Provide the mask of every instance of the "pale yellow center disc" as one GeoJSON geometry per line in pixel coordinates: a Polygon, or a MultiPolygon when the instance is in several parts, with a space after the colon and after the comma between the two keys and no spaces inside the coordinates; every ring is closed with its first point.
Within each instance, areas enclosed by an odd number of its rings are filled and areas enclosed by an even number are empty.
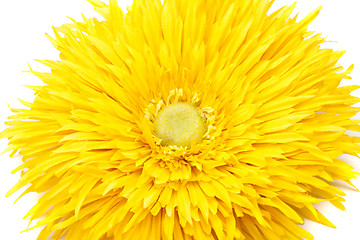
{"type": "Polygon", "coordinates": [[[172,146],[191,147],[192,141],[196,144],[201,142],[205,133],[207,132],[206,120],[200,108],[188,103],[182,102],[168,105],[162,110],[158,113],[154,121],[154,129],[155,133],[161,140],[162,145],[172,146]]]}

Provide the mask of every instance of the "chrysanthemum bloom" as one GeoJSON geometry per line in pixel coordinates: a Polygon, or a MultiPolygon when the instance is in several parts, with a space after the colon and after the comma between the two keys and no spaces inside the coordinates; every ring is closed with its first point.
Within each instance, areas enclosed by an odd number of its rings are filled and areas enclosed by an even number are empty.
{"type": "Polygon", "coordinates": [[[33,103],[24,102],[26,109],[12,109],[15,113],[7,124],[11,126],[1,134],[9,140],[9,150],[22,155],[23,164],[13,171],[23,170],[21,179],[8,195],[31,183],[22,195],[31,192],[44,193],[38,202],[26,215],[31,221],[43,216],[34,227],[45,226],[37,239],[44,240],[53,232],[52,240],[64,235],[70,240],[141,239],[167,240],[192,239],[256,239],[313,239],[312,235],[298,226],[307,218],[329,226],[333,226],[312,204],[327,200],[342,210],[343,192],[330,184],[334,180],[341,180],[349,184],[356,174],[349,165],[338,158],[343,154],[357,155],[359,138],[346,135],[345,130],[359,131],[358,121],[351,120],[358,110],[351,106],[360,100],[350,94],[357,86],[337,87],[342,79],[349,79],[351,69],[345,70],[336,64],[343,52],[319,48],[325,40],[321,35],[307,31],[307,26],[318,14],[319,8],[302,20],[289,17],[295,5],[285,7],[271,14],[267,14],[272,2],[265,0],[165,0],[136,0],[125,16],[114,0],[108,6],[97,0],[91,0],[96,10],[104,17],[103,21],[89,19],[55,28],[55,37],[49,39],[60,52],[60,61],[40,61],[51,68],[50,74],[31,71],[44,82],[45,86],[31,86],[37,95],[33,103]]]}

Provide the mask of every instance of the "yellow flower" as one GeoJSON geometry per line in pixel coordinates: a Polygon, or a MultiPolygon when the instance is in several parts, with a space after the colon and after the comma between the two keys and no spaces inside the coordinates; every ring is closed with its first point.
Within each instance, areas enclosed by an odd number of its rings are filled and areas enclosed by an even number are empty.
{"type": "Polygon", "coordinates": [[[337,87],[342,79],[348,79],[352,67],[344,71],[337,63],[343,52],[320,48],[325,39],[320,35],[307,31],[307,26],[319,13],[319,8],[303,19],[290,18],[294,5],[284,7],[271,14],[267,13],[273,1],[263,0],[167,0],[136,0],[125,16],[114,0],[107,5],[98,0],[89,0],[103,17],[102,21],[92,18],[54,28],[55,38],[48,38],[60,52],[61,61],[40,61],[52,69],[48,74],[30,70],[44,82],[45,86],[29,86],[37,93],[33,103],[22,102],[28,108],[14,109],[6,130],[0,136],[9,139],[9,150],[22,155],[23,164],[13,171],[22,171],[22,179],[8,192],[8,196],[27,184],[31,184],[21,196],[30,192],[44,193],[36,204],[26,215],[31,221],[43,216],[33,227],[45,226],[37,240],[45,240],[53,232],[52,240],[64,235],[70,240],[141,239],[165,240],[196,239],[244,239],[248,240],[313,239],[312,235],[298,226],[307,218],[329,226],[333,226],[312,204],[327,201],[341,209],[344,193],[330,184],[334,180],[341,180],[351,185],[350,180],[357,174],[352,167],[338,158],[342,154],[357,155],[359,138],[346,135],[345,130],[360,131],[359,121],[350,119],[360,110],[351,106],[360,100],[349,94],[359,86],[337,87]]]}

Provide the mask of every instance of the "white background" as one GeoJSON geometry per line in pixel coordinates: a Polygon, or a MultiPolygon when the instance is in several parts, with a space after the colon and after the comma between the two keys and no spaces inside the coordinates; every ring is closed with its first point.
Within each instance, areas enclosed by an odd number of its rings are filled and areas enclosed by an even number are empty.
{"type": "MultiPolygon", "coordinates": [[[[48,70],[32,59],[58,59],[58,53],[47,40],[44,33],[52,33],[51,26],[58,26],[65,22],[71,22],[65,17],[69,16],[80,21],[82,12],[87,17],[99,16],[85,0],[19,0],[15,1],[7,0],[2,0],[0,7],[0,131],[5,128],[3,124],[9,114],[8,104],[13,107],[20,106],[16,98],[33,100],[33,92],[20,85],[26,84],[33,85],[40,84],[39,80],[30,74],[20,72],[28,69],[28,63],[35,69],[41,71],[48,70]]],[[[318,6],[324,6],[319,17],[311,25],[309,29],[324,33],[328,40],[338,41],[338,43],[327,44],[326,47],[348,51],[342,59],[341,64],[348,67],[351,63],[355,63],[355,69],[352,73],[353,78],[352,83],[360,85],[360,38],[359,34],[360,26],[360,5],[357,0],[300,0],[294,12],[300,12],[301,18],[318,6]]],[[[34,230],[20,234],[19,232],[27,228],[28,221],[21,218],[37,201],[37,194],[28,194],[13,205],[14,200],[20,195],[20,191],[5,199],[6,192],[17,182],[19,175],[9,173],[21,162],[18,157],[11,159],[5,154],[0,156],[0,239],[7,240],[35,240],[39,230],[34,230]]],[[[335,240],[339,239],[352,240],[360,240],[359,226],[360,218],[360,193],[353,190],[343,185],[342,188],[347,194],[345,205],[348,211],[343,212],[327,204],[318,204],[318,208],[336,225],[338,229],[331,229],[309,221],[305,223],[305,228],[311,231],[317,240],[335,240]]],[[[291,4],[293,0],[277,0],[272,9],[276,9],[281,6],[291,4]]],[[[356,159],[345,159],[351,163],[360,173],[360,161],[356,159]]],[[[6,148],[6,140],[0,138],[0,153],[6,148]]],[[[123,6],[130,5],[132,1],[119,0],[119,5],[123,6]]],[[[360,181],[354,179],[353,183],[360,189],[360,181]]],[[[360,91],[356,91],[355,95],[360,96],[360,91]]]]}

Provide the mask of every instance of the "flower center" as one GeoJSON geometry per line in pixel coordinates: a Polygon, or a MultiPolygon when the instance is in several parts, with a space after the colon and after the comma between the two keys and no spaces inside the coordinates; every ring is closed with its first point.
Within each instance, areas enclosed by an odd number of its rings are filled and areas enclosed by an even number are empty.
{"type": "Polygon", "coordinates": [[[154,121],[154,129],[155,133],[161,140],[162,145],[172,146],[174,145],[184,147],[191,147],[193,141],[196,144],[201,142],[205,133],[207,132],[206,120],[202,111],[197,107],[191,104],[183,102],[167,105],[165,108],[158,113],[154,121]]]}

